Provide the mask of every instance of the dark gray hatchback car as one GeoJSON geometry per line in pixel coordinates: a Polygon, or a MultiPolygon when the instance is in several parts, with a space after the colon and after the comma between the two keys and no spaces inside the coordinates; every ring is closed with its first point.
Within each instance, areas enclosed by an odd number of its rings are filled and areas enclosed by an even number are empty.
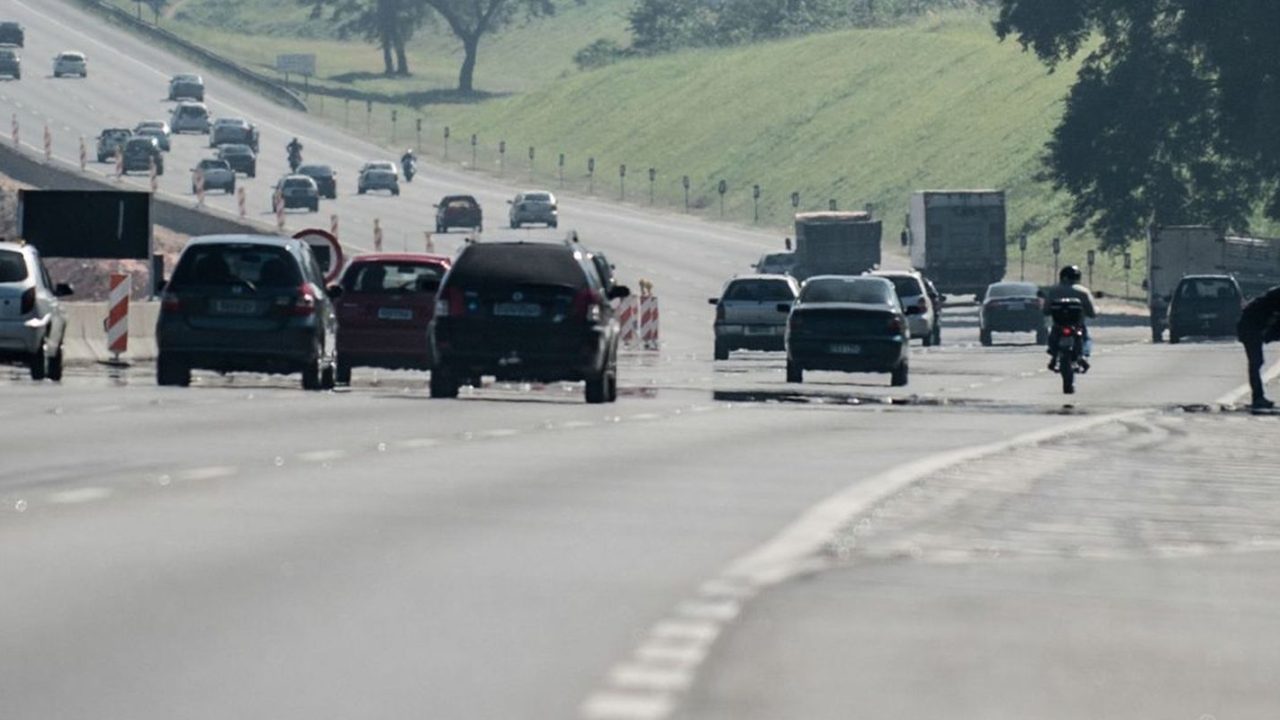
{"type": "Polygon", "coordinates": [[[158,349],[157,384],[188,386],[192,369],[206,369],[224,373],[239,371],[283,374],[302,373],[302,386],[308,390],[330,389],[334,383],[337,322],[334,308],[324,278],[308,244],[294,239],[268,236],[224,235],[193,238],[182,253],[171,279],[164,286],[156,334],[158,349]]]}

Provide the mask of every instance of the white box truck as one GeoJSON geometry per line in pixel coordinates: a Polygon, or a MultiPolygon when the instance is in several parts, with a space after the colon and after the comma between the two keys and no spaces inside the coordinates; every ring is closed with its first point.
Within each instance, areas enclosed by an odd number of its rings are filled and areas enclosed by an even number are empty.
{"type": "Polygon", "coordinates": [[[907,227],[903,240],[909,248],[912,266],[932,281],[943,293],[982,295],[988,285],[1004,278],[1007,268],[1005,192],[997,190],[942,190],[916,192],[911,196],[907,227]]]}

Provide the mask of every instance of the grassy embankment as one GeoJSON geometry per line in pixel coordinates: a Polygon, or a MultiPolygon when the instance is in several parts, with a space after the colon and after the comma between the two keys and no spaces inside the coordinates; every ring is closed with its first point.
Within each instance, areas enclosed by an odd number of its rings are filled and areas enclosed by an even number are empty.
{"type": "MultiPolygon", "coordinates": [[[[619,197],[619,164],[627,164],[627,201],[649,204],[648,167],[657,168],[656,205],[683,210],[682,174],[690,176],[693,213],[719,218],[718,181],[726,180],[725,219],[752,223],[751,185],[761,185],[760,225],[786,232],[792,190],[801,193],[801,209],[824,208],[832,197],[842,209],[871,205],[886,222],[886,236],[895,239],[912,189],[995,186],[1009,192],[1011,244],[1019,231],[1030,233],[1027,278],[1044,281],[1051,273],[1050,239],[1064,236],[1063,262],[1083,263],[1093,238],[1063,233],[1068,199],[1035,180],[1044,143],[1059,117],[1074,67],[1051,74],[1014,43],[998,43],[985,19],[962,15],[925,19],[907,27],[839,32],[741,48],[693,51],[623,63],[587,73],[570,70],[572,53],[596,37],[622,33],[623,0],[569,8],[558,16],[513,29],[483,46],[478,83],[482,90],[510,95],[481,102],[400,106],[397,142],[391,143],[390,106],[377,106],[370,120],[360,104],[312,98],[313,112],[396,146],[411,143],[412,118],[424,117],[423,151],[437,158],[443,154],[442,129],[450,127],[449,160],[471,164],[470,135],[479,136],[477,171],[499,172],[498,140],[506,140],[505,175],[557,188],[556,155],[566,154],[565,186],[575,192],[587,191],[586,158],[596,159],[595,195],[619,197]],[[528,147],[537,149],[531,181],[528,147]]],[[[212,0],[188,0],[168,26],[219,50],[268,64],[276,52],[318,52],[323,82],[379,92],[417,92],[449,88],[455,64],[450,42],[427,31],[413,46],[419,74],[410,80],[363,79],[342,83],[352,73],[377,71],[379,55],[367,45],[301,37],[284,40],[278,34],[317,35],[325,28],[310,23],[290,0],[260,0],[277,26],[255,25],[243,7],[211,26],[212,0]]],[[[1121,259],[1100,254],[1094,283],[1114,293],[1124,289],[1121,259]]],[[[1016,244],[1010,246],[1010,275],[1020,272],[1016,244]]],[[[1143,268],[1142,247],[1134,247],[1134,268],[1143,268]]]]}

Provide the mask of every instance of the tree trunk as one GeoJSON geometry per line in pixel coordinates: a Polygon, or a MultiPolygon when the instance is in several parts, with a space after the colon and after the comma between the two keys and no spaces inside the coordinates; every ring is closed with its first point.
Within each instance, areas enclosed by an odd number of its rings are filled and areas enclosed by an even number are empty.
{"type": "Polygon", "coordinates": [[[395,40],[396,73],[397,75],[406,76],[410,75],[405,46],[405,41],[402,33],[397,32],[395,40]]]}
{"type": "Polygon", "coordinates": [[[393,63],[392,46],[390,40],[384,37],[381,42],[381,46],[383,55],[384,67],[384,75],[390,76],[394,74],[395,67],[393,63]]]}
{"type": "Polygon", "coordinates": [[[479,34],[463,39],[464,58],[459,75],[458,92],[472,93],[474,88],[473,82],[475,65],[476,65],[479,41],[479,34]]]}

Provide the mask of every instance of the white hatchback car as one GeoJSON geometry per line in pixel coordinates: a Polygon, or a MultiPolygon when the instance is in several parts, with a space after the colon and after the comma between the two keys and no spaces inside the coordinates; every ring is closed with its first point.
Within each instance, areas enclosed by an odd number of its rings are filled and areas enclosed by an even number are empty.
{"type": "Polygon", "coordinates": [[[83,53],[76,51],[62,51],[53,59],[53,74],[55,78],[71,75],[87,77],[87,59],[83,53]]]}
{"type": "Polygon", "coordinates": [[[211,130],[210,116],[207,108],[203,103],[191,102],[181,102],[173,108],[169,124],[173,133],[193,132],[204,134],[209,134],[211,130]]]}
{"type": "Polygon", "coordinates": [[[907,317],[911,338],[921,338],[924,346],[940,345],[941,341],[940,317],[928,290],[928,281],[916,271],[877,271],[868,274],[878,277],[882,277],[892,281],[904,311],[910,306],[917,306],[918,312],[907,317]]]}
{"type": "Polygon", "coordinates": [[[29,245],[0,241],[0,361],[21,363],[28,366],[33,380],[51,379],[56,381],[61,379],[63,366],[62,344],[66,328],[66,317],[59,298],[73,293],[69,285],[52,283],[36,249],[29,245]]]}

